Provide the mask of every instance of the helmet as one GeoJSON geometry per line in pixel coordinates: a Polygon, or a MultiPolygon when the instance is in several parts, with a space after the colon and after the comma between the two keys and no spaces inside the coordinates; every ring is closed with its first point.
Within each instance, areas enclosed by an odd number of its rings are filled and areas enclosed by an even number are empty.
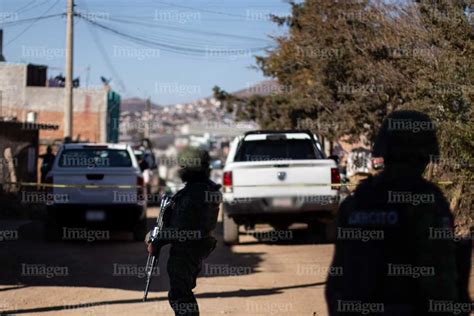
{"type": "Polygon", "coordinates": [[[190,171],[200,172],[209,170],[210,162],[210,157],[208,152],[199,148],[189,147],[178,154],[178,164],[182,169],[186,169],[190,171]]]}
{"type": "Polygon", "coordinates": [[[395,162],[411,163],[422,165],[426,165],[432,157],[439,155],[439,148],[436,133],[436,128],[435,124],[426,114],[415,111],[396,111],[389,114],[384,120],[374,143],[373,152],[373,157],[383,157],[385,165],[395,162]]]}

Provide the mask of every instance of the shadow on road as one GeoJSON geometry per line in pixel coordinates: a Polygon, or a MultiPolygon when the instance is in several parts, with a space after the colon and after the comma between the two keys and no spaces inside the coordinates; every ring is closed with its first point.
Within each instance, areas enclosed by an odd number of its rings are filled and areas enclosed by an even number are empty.
{"type": "MultiPolygon", "coordinates": [[[[2,257],[0,264],[0,270],[9,272],[0,274],[0,285],[13,286],[0,291],[13,291],[22,287],[45,286],[85,287],[108,288],[138,291],[143,291],[145,280],[144,267],[147,256],[144,243],[112,238],[108,241],[96,241],[92,242],[80,241],[68,241],[48,242],[43,240],[42,234],[43,225],[39,220],[20,229],[18,240],[0,242],[0,250],[2,257]]],[[[262,252],[233,252],[231,248],[223,245],[220,235],[215,233],[219,241],[218,248],[204,261],[208,266],[213,265],[217,266],[224,265],[243,267],[248,267],[247,271],[258,274],[258,267],[262,260],[262,252]]],[[[166,264],[168,256],[169,246],[165,246],[160,258],[158,275],[153,278],[151,291],[168,291],[168,279],[166,271],[166,264]]],[[[199,277],[226,276],[222,274],[203,273],[199,277]]],[[[149,227],[153,226],[155,219],[149,217],[149,227]]]]}
{"type": "MultiPolygon", "coordinates": [[[[0,251],[3,255],[0,264],[0,271],[9,271],[0,275],[0,286],[9,286],[0,290],[2,292],[19,290],[23,288],[39,286],[84,287],[128,290],[137,291],[136,298],[124,300],[114,300],[94,302],[77,305],[62,305],[20,309],[0,312],[8,314],[37,313],[61,310],[120,304],[141,303],[141,293],[144,287],[144,267],[146,259],[145,245],[141,242],[133,242],[112,234],[111,240],[107,241],[82,242],[76,241],[47,242],[43,240],[43,223],[39,220],[35,220],[19,229],[19,240],[4,241],[0,243],[0,251]],[[49,269],[65,268],[66,273],[48,275],[49,269]],[[31,266],[35,269],[31,274],[31,266]]],[[[229,276],[225,270],[213,269],[224,273],[211,273],[205,269],[209,267],[245,267],[249,274],[259,273],[259,268],[266,252],[259,252],[260,248],[253,249],[253,245],[262,244],[288,245],[313,243],[306,229],[291,229],[291,239],[273,241],[260,239],[258,235],[247,234],[255,238],[245,238],[242,248],[226,247],[222,241],[222,223],[218,223],[215,235],[219,242],[218,247],[205,261],[200,278],[223,277],[229,276]]],[[[320,286],[325,283],[312,283],[308,284],[266,288],[202,293],[197,295],[198,298],[212,298],[265,296],[278,294],[291,289],[320,286]]],[[[154,277],[150,291],[150,302],[167,300],[166,295],[156,298],[157,292],[168,291],[168,279],[166,268],[169,246],[163,249],[159,265],[159,275],[154,277]]],[[[155,218],[148,218],[149,228],[155,223],[155,218]]]]}
{"type": "MultiPolygon", "coordinates": [[[[324,285],[326,282],[318,282],[320,283],[315,283],[291,286],[268,288],[270,289],[260,289],[242,290],[223,292],[211,292],[199,294],[196,295],[197,298],[215,298],[238,297],[245,297],[264,296],[278,294],[290,289],[314,287],[324,285]]],[[[4,311],[5,314],[15,314],[36,313],[56,311],[95,307],[100,306],[111,305],[128,304],[143,303],[141,299],[130,299],[126,300],[121,300],[103,301],[86,303],[82,303],[78,305],[69,305],[65,306],[63,305],[43,307],[24,309],[4,311]]],[[[166,301],[168,297],[160,297],[158,298],[149,298],[148,302],[166,301]]]]}
{"type": "MultiPolygon", "coordinates": [[[[290,234],[288,235],[292,238],[276,238],[274,239],[262,237],[262,232],[247,232],[243,235],[252,236],[254,240],[248,241],[243,242],[242,244],[249,245],[256,245],[260,244],[273,245],[289,245],[287,246],[296,245],[321,244],[329,244],[333,242],[325,240],[322,236],[315,234],[311,231],[306,228],[299,227],[287,230],[290,234]]],[[[268,235],[272,236],[271,231],[267,231],[268,235]]],[[[264,236],[267,234],[263,234],[264,236]]]]}

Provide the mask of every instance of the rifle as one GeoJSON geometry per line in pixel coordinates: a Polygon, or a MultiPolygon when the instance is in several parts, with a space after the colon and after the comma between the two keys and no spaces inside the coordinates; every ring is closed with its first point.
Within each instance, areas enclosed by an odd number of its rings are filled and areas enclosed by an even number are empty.
{"type": "MultiPolygon", "coordinates": [[[[158,236],[163,229],[164,221],[164,215],[167,209],[171,204],[172,199],[170,195],[163,194],[161,198],[160,207],[160,213],[157,219],[156,225],[154,227],[150,237],[149,243],[152,243],[158,236]]],[[[155,254],[148,254],[145,272],[147,277],[146,282],[143,301],[146,302],[153,271],[159,260],[160,248],[158,248],[155,254]]]]}

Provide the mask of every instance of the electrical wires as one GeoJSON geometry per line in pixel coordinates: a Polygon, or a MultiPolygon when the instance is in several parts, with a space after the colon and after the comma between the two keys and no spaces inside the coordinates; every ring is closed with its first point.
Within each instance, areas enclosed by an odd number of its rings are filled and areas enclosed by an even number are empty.
{"type": "MultiPolygon", "coordinates": [[[[15,14],[24,13],[22,12],[27,11],[31,8],[28,7],[35,2],[36,2],[36,0],[32,0],[25,5],[21,7],[17,10],[16,9],[15,14]]],[[[48,0],[45,2],[50,1],[48,0]]],[[[33,7],[35,7],[34,5],[33,7]]]]}
{"type": "MultiPolygon", "coordinates": [[[[148,34],[143,34],[138,35],[109,26],[91,19],[81,14],[76,14],[81,18],[92,25],[105,31],[120,37],[144,46],[155,47],[167,52],[176,53],[185,55],[202,56],[217,55],[218,46],[212,46],[214,47],[198,45],[195,41],[193,44],[186,42],[173,41],[169,39],[166,41],[160,40],[162,41],[157,40],[148,34]]],[[[267,49],[268,47],[264,46],[262,47],[252,47],[236,48],[233,50],[244,50],[249,53],[253,53],[267,49]]],[[[220,34],[218,36],[226,36],[226,35],[217,33],[212,35],[220,34]]],[[[220,48],[223,50],[231,50],[228,48],[220,48]]]]}
{"type": "Polygon", "coordinates": [[[230,39],[246,40],[251,41],[258,42],[260,43],[266,41],[266,39],[259,38],[247,36],[238,35],[234,34],[228,34],[216,32],[212,32],[201,30],[189,29],[181,28],[176,26],[172,26],[166,25],[147,22],[137,21],[133,21],[125,19],[115,18],[110,18],[111,22],[112,21],[123,23],[133,24],[146,26],[153,27],[160,29],[166,29],[180,32],[185,33],[203,35],[215,36],[230,39]]]}
{"type": "Polygon", "coordinates": [[[11,40],[10,41],[6,43],[5,47],[6,47],[13,42],[19,38],[31,28],[39,21],[46,18],[46,14],[50,12],[59,2],[61,0],[57,0],[45,11],[44,11],[42,15],[37,18],[33,19],[34,20],[11,40]]]}
{"type": "Polygon", "coordinates": [[[3,27],[15,26],[30,22],[35,22],[48,19],[55,17],[65,16],[64,12],[59,14],[54,14],[41,16],[39,17],[27,18],[19,20],[15,20],[7,22],[0,23],[0,26],[3,27]]]}
{"type": "Polygon", "coordinates": [[[165,5],[173,7],[188,9],[196,11],[204,12],[214,14],[232,17],[237,17],[246,19],[247,17],[243,15],[238,15],[236,14],[219,11],[210,10],[208,9],[198,8],[182,5],[181,5],[174,3],[173,4],[159,1],[154,0],[155,3],[159,3],[165,5]]]}
{"type": "MultiPolygon", "coordinates": [[[[105,59],[107,54],[95,30],[99,29],[105,32],[142,46],[157,48],[165,52],[193,57],[205,57],[209,59],[218,59],[232,54],[250,56],[258,52],[270,49],[274,46],[274,42],[269,38],[261,38],[249,35],[232,34],[211,30],[204,30],[191,25],[171,25],[167,23],[166,16],[161,19],[155,15],[155,19],[147,21],[139,17],[128,17],[112,14],[101,20],[88,14],[89,10],[84,1],[84,10],[77,9],[75,16],[81,19],[88,25],[92,36],[101,54],[105,59]]],[[[8,45],[19,38],[30,29],[39,21],[66,15],[63,13],[46,15],[61,1],[56,0],[41,16],[2,23],[0,26],[14,26],[26,23],[30,23],[19,34],[5,45],[8,45]]],[[[162,5],[212,14],[231,17],[246,18],[246,16],[232,13],[188,6],[160,1],[151,0],[152,3],[157,3],[162,5]]],[[[52,0],[47,0],[31,6],[32,1],[17,10],[17,12],[31,10],[52,0]]],[[[106,58],[106,63],[109,69],[114,72],[111,63],[106,58]]],[[[240,20],[234,20],[234,22],[245,22],[240,20]]],[[[168,13],[165,9],[163,14],[168,13]]],[[[96,11],[95,7],[92,12],[96,11]]]]}
{"type": "MultiPolygon", "coordinates": [[[[96,30],[90,23],[89,26],[89,30],[94,41],[99,51],[103,58],[106,65],[111,73],[117,81],[119,85],[123,92],[127,92],[124,84],[123,81],[111,62],[96,30]]],[[[87,10],[87,4],[85,1],[86,8],[87,10]]]]}

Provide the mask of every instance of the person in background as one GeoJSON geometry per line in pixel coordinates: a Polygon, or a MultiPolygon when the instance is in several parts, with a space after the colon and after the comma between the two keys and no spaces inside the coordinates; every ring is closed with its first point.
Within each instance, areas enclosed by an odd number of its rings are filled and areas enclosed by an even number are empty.
{"type": "Polygon", "coordinates": [[[46,153],[39,156],[42,160],[41,171],[41,183],[44,183],[47,175],[48,173],[52,168],[55,159],[55,155],[52,152],[52,146],[48,144],[47,148],[46,153]]]}

